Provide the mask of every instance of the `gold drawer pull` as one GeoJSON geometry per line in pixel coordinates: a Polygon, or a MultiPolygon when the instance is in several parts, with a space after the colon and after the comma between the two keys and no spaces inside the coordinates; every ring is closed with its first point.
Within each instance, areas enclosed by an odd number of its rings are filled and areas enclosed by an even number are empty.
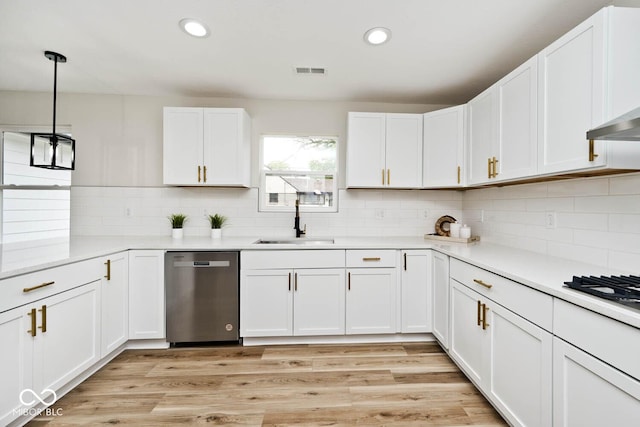
{"type": "Polygon", "coordinates": [[[382,259],[379,257],[363,257],[362,260],[363,261],[367,262],[368,261],[379,261],[382,259]]]}
{"type": "Polygon", "coordinates": [[[197,170],[197,181],[200,182],[201,182],[201,167],[202,166],[198,165],[197,170]]]}
{"type": "Polygon", "coordinates": [[[207,181],[207,167],[205,166],[203,166],[203,182],[206,183],[207,181]]]}
{"type": "Polygon", "coordinates": [[[38,327],[43,333],[48,331],[47,330],[47,307],[46,305],[42,305],[42,309],[37,310],[41,312],[42,326],[38,327]]]}
{"type": "Polygon", "coordinates": [[[46,282],[36,286],[25,288],[23,290],[24,294],[25,293],[29,292],[48,286],[52,285],[56,282],[52,281],[50,282],[46,282]]]}
{"type": "Polygon", "coordinates": [[[31,317],[31,329],[27,331],[33,337],[35,337],[37,332],[36,323],[36,309],[32,308],[30,312],[26,313],[31,317]]]}
{"type": "Polygon", "coordinates": [[[482,322],[481,310],[482,304],[480,300],[478,300],[477,303],[477,326],[480,326],[482,322]]]}
{"type": "Polygon", "coordinates": [[[474,282],[488,289],[491,289],[493,285],[486,283],[479,279],[473,279],[474,282]]]}
{"type": "Polygon", "coordinates": [[[486,316],[487,318],[487,311],[490,309],[486,306],[487,305],[483,303],[482,306],[482,329],[485,330],[486,330],[488,326],[490,326],[487,322],[486,316]]]}
{"type": "Polygon", "coordinates": [[[103,277],[106,278],[108,282],[109,281],[111,280],[111,260],[109,259],[104,263],[106,266],[106,276],[103,277]]]}

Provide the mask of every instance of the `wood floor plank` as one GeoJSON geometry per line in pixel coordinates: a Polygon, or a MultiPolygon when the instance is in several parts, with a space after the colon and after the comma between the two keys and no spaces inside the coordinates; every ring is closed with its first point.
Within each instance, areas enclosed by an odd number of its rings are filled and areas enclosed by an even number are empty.
{"type": "Polygon", "coordinates": [[[53,405],[64,413],[58,417],[37,417],[29,426],[66,426],[112,424],[139,426],[162,426],[186,424],[200,424],[236,426],[459,426],[466,425],[505,426],[504,421],[436,343],[395,343],[370,345],[317,345],[246,347],[236,346],[126,351],[53,405]]]}

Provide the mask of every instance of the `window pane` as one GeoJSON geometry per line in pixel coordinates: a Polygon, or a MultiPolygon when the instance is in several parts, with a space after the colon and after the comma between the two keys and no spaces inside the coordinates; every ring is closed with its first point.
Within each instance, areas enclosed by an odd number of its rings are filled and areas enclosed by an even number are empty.
{"type": "Polygon", "coordinates": [[[311,207],[333,207],[333,198],[334,176],[321,174],[305,174],[299,175],[287,174],[265,173],[265,187],[262,192],[265,199],[265,206],[272,207],[291,207],[295,206],[295,200],[299,199],[301,205],[311,207]]]}
{"type": "Polygon", "coordinates": [[[263,152],[264,170],[272,170],[287,171],[291,170],[300,171],[336,171],[336,153],[337,143],[335,139],[319,137],[297,137],[265,136],[263,139],[263,152]]]}

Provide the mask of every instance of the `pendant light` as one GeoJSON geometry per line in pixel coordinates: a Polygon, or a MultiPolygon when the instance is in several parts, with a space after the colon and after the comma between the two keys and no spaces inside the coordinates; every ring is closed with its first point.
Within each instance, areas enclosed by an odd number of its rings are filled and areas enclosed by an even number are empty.
{"type": "Polygon", "coordinates": [[[57,67],[58,63],[66,63],[67,59],[64,55],[50,51],[44,51],[45,57],[54,62],[54,78],[53,101],[53,124],[52,133],[32,133],[30,145],[31,152],[30,159],[30,166],[58,170],[74,170],[75,162],[75,140],[66,135],[56,133],[56,110],[57,88],[57,67]]]}

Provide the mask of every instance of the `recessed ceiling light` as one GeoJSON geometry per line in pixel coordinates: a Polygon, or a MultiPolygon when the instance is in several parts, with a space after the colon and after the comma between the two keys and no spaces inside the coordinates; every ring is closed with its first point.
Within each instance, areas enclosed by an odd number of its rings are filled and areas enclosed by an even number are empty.
{"type": "Polygon", "coordinates": [[[367,43],[374,45],[379,45],[384,43],[388,41],[391,37],[391,32],[389,29],[382,27],[377,27],[369,30],[365,33],[364,38],[367,43]]]}
{"type": "Polygon", "coordinates": [[[202,23],[197,20],[189,18],[184,18],[179,23],[180,27],[188,34],[192,36],[200,38],[207,37],[210,33],[210,32],[206,25],[202,23]]]}

